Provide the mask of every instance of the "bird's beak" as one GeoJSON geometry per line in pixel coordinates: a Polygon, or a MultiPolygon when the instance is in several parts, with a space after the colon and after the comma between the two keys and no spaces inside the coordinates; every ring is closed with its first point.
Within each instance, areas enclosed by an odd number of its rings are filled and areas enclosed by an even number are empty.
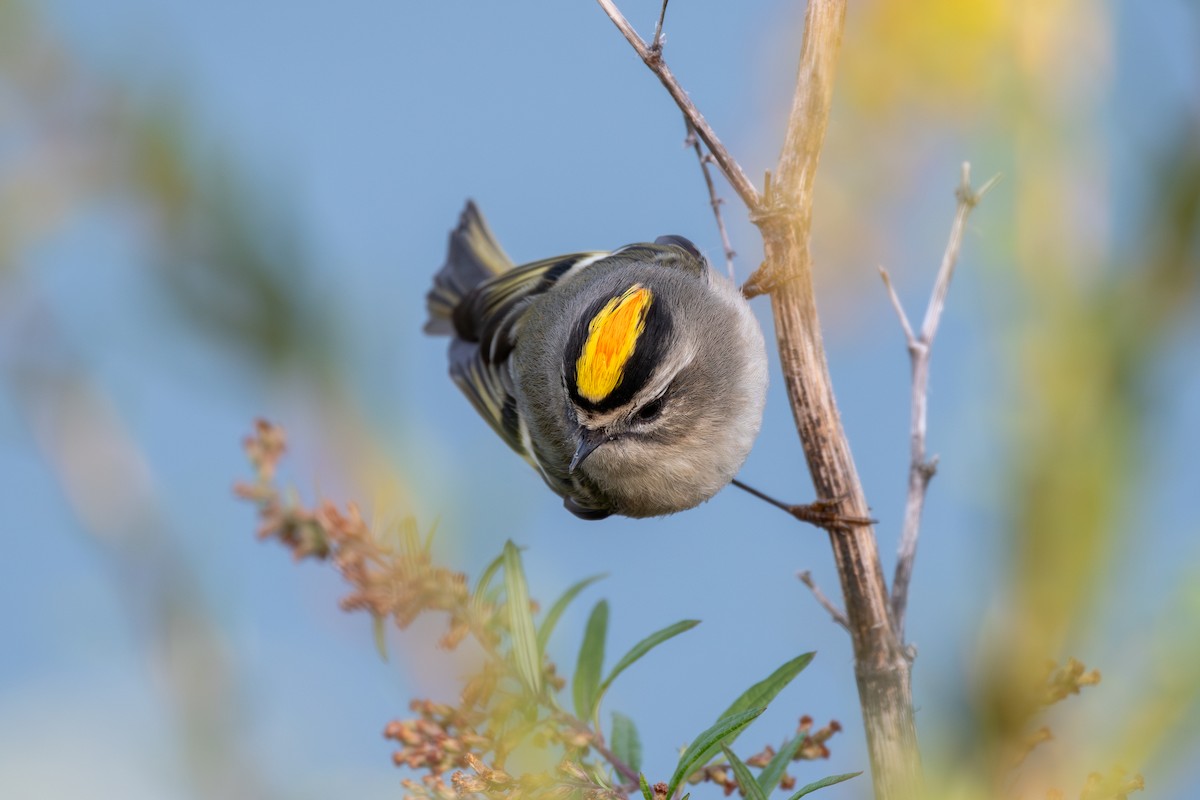
{"type": "Polygon", "coordinates": [[[568,472],[572,474],[598,447],[611,439],[603,429],[592,429],[584,427],[579,427],[579,442],[568,468],[568,472]]]}

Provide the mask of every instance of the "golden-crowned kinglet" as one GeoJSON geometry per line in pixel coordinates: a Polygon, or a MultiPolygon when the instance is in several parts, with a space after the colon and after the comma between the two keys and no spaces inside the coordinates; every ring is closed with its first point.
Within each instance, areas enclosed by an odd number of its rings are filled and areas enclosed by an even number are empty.
{"type": "Polygon", "coordinates": [[[452,335],[449,354],[451,376],[480,413],[508,445],[533,465],[570,511],[583,518],[600,519],[615,514],[642,518],[689,509],[708,499],[730,482],[746,457],[760,427],[768,379],[763,335],[746,301],[730,281],[714,272],[691,242],[673,235],[607,252],[582,252],[515,266],[499,246],[473,203],[468,202],[449,240],[448,255],[428,295],[427,333],[452,335]]]}

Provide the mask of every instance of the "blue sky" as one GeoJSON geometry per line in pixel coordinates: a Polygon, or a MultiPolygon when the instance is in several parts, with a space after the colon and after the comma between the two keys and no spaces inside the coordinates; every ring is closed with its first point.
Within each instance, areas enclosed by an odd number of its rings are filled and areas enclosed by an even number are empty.
{"type": "MultiPolygon", "coordinates": [[[[421,337],[423,296],[464,198],[475,197],[507,251],[518,261],[680,233],[718,260],[721,247],[677,110],[595,5],[589,2],[255,3],[54,0],[43,11],[86,68],[185,103],[199,141],[241,163],[299,225],[315,268],[306,277],[338,323],[346,358],[338,365],[381,447],[398,466],[412,510],[424,525],[440,518],[445,558],[475,574],[510,537],[523,545],[533,594],[546,602],[586,573],[610,573],[565,619],[554,654],[568,667],[590,602],[606,596],[612,604],[610,655],[678,618],[701,618],[703,625],[658,651],[614,686],[607,704],[638,719],[650,774],[669,773],[676,750],[744,688],[799,652],[819,651],[815,662],[746,737],[777,743],[803,713],[844,723],[829,763],[808,767],[805,778],[866,768],[848,641],[793,577],[805,568],[830,592],[837,585],[826,536],[730,489],[695,511],[660,520],[577,521],[482,423],[445,377],[444,342],[421,337]]],[[[281,550],[254,542],[251,511],[229,499],[231,481],[246,474],[237,442],[259,414],[286,424],[297,447],[286,473],[300,489],[354,490],[320,461],[312,405],[294,394],[304,380],[273,382],[166,316],[144,278],[147,267],[135,235],[101,210],[30,253],[25,291],[52,310],[67,343],[144,451],[160,528],[189,565],[231,671],[243,753],[279,797],[388,796],[400,791],[380,730],[416,695],[451,692],[446,661],[428,655],[429,630],[393,637],[391,664],[375,656],[368,620],[336,612],[341,585],[330,569],[292,564],[281,550]]],[[[83,533],[16,400],[0,392],[0,485],[14,487],[0,572],[5,644],[0,653],[0,786],[30,797],[188,798],[160,670],[145,649],[145,623],[104,553],[83,533]]],[[[989,209],[1012,203],[1003,183],[975,216],[939,337],[933,370],[930,446],[943,463],[931,491],[911,602],[910,635],[921,649],[913,683],[922,727],[955,714],[976,630],[998,576],[1003,499],[987,488],[1001,448],[985,414],[1006,391],[997,331],[989,209]]],[[[790,94],[799,15],[787,2],[676,3],[669,14],[668,59],[749,176],[759,176],[777,157],[780,110],[790,94]]],[[[907,469],[908,367],[899,330],[869,262],[819,275],[830,360],[842,413],[875,514],[890,575],[907,469]]],[[[1145,17],[1118,3],[1113,88],[1106,108],[1134,109],[1096,137],[1112,156],[1117,240],[1124,203],[1137,203],[1136,167],[1126,155],[1159,139],[1154,122],[1196,86],[1196,53],[1175,3],[1145,17]]],[[[1196,556],[1190,498],[1200,381],[1192,361],[1195,326],[1161,368],[1166,385],[1149,471],[1172,476],[1155,502],[1156,555],[1137,561],[1123,579],[1132,610],[1112,616],[1114,630],[1131,630],[1196,556]]],[[[973,159],[979,179],[996,172],[985,143],[969,135],[924,152],[912,184],[892,190],[918,199],[885,221],[900,289],[912,317],[920,314],[949,227],[958,162],[973,159]]],[[[741,476],[770,493],[803,502],[811,491],[773,354],[773,380],[762,435],[741,476]]],[[[753,230],[723,186],[742,278],[761,256],[753,230]]],[[[633,23],[650,31],[657,3],[626,2],[633,23]]],[[[1192,797],[1200,780],[1193,774],[1158,796],[1192,797]]],[[[865,781],[823,796],[864,797],[865,781]]],[[[755,307],[769,335],[769,307],[760,299],[755,307]]]]}

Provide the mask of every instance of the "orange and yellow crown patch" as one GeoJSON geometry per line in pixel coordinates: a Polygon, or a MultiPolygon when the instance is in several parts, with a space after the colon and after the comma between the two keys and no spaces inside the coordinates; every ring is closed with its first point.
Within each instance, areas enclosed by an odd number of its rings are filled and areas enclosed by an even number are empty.
{"type": "Polygon", "coordinates": [[[599,310],[589,323],[587,336],[576,364],[576,387],[579,395],[590,402],[597,403],[609,396],[621,382],[627,364],[635,350],[640,336],[644,330],[646,317],[653,300],[651,291],[639,284],[633,284],[620,295],[611,300],[599,310]]]}

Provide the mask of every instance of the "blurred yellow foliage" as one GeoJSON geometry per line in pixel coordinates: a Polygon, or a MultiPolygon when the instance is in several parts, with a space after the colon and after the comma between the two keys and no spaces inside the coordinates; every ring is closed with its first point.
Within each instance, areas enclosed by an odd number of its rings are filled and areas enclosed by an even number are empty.
{"type": "Polygon", "coordinates": [[[992,115],[1006,110],[997,98],[1015,101],[1021,98],[1020,76],[1037,74],[1042,90],[1058,96],[1102,75],[1110,52],[1107,10],[1103,5],[1082,0],[1017,0],[915,0],[900,2],[873,0],[856,5],[849,19],[842,63],[841,100],[870,115],[933,113],[969,121],[979,114],[992,115]]]}

